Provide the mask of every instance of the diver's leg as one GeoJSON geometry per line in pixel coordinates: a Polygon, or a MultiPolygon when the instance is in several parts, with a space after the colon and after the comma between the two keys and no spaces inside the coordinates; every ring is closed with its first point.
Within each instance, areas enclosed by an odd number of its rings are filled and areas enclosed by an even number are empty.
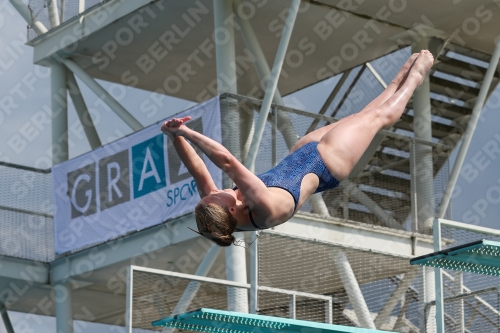
{"type": "MultiPolygon", "coordinates": [[[[399,71],[398,73],[383,92],[365,107],[361,112],[365,110],[370,110],[381,105],[389,99],[402,85],[410,69],[419,53],[414,53],[407,61],[399,71]]],[[[350,115],[336,122],[320,128],[306,135],[299,140],[290,151],[291,152],[312,141],[319,142],[324,135],[335,127],[348,120],[355,115],[350,115]]]]}
{"type": "Polygon", "coordinates": [[[361,157],[379,130],[390,127],[397,121],[398,121],[415,89],[421,84],[425,75],[433,64],[433,57],[429,51],[423,50],[419,55],[406,79],[401,87],[397,90],[395,94],[378,107],[371,109],[365,109],[361,112],[350,117],[326,133],[321,139],[318,145],[318,150],[325,164],[334,177],[339,180],[343,180],[347,177],[361,157]]]}

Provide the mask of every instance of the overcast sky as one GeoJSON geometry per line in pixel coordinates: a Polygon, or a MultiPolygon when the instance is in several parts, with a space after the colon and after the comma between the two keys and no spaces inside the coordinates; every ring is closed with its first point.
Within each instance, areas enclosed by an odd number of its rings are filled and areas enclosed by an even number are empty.
{"type": "MultiPolygon", "coordinates": [[[[50,69],[32,65],[32,48],[25,45],[27,33],[26,24],[11,6],[8,0],[0,0],[0,160],[44,169],[50,167],[50,153],[51,137],[50,124],[44,123],[50,106],[50,69]]],[[[465,162],[465,169],[460,176],[453,202],[453,216],[455,220],[498,228],[500,213],[500,149],[500,130],[500,92],[498,88],[493,94],[483,112],[465,162]]],[[[193,105],[191,102],[170,98],[165,99],[165,105],[155,113],[141,113],[139,106],[142,100],[150,97],[151,93],[112,84],[102,83],[127,109],[131,111],[144,126],[164,118],[193,105]]],[[[130,133],[130,129],[111,112],[98,103],[92,92],[80,85],[89,107],[95,110],[96,117],[96,126],[103,142],[109,142],[130,133]]],[[[291,106],[310,111],[318,111],[331,87],[323,85],[289,96],[286,100],[291,106]]],[[[90,150],[73,108],[70,102],[69,124],[70,130],[70,158],[90,150]]],[[[41,318],[38,323],[22,314],[11,313],[15,328],[27,321],[38,332],[55,332],[55,322],[53,318],[41,318]]],[[[110,332],[109,328],[105,325],[90,324],[83,332],[110,332]]],[[[5,332],[4,326],[0,325],[0,333],[5,332]]]]}

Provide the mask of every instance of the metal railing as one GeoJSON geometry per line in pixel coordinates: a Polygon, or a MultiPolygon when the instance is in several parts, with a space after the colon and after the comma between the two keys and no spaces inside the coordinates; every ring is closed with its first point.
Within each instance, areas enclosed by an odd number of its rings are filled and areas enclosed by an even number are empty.
{"type": "MultiPolygon", "coordinates": [[[[465,272],[459,272],[460,278],[458,281],[444,269],[436,267],[434,269],[436,292],[436,300],[426,304],[424,313],[426,319],[431,309],[435,308],[436,322],[438,331],[444,331],[446,326],[455,327],[459,332],[463,332],[467,331],[473,323],[476,315],[478,315],[494,329],[500,329],[500,293],[497,287],[489,287],[476,290],[472,290],[466,287],[463,282],[465,272]],[[458,306],[458,315],[459,320],[455,320],[453,315],[449,315],[445,305],[452,302],[461,302],[458,306]],[[465,323],[464,319],[466,311],[464,311],[464,301],[469,298],[473,298],[473,302],[469,302],[468,306],[473,310],[469,314],[468,323],[465,323]],[[491,299],[484,299],[478,295],[494,293],[493,304],[491,299]],[[454,296],[445,297],[445,293],[450,293],[454,296]],[[453,287],[459,285],[459,292],[453,287]],[[488,315],[493,315],[493,319],[488,315]]],[[[466,239],[470,238],[469,242],[485,236],[496,239],[500,239],[500,232],[499,230],[443,219],[436,218],[433,225],[434,243],[434,251],[442,251],[443,239],[442,228],[448,228],[456,233],[451,235],[457,246],[466,239]],[[460,235],[457,231],[465,234],[460,235]]],[[[487,285],[491,283],[498,283],[498,278],[493,281],[486,280],[479,283],[479,285],[487,285]]]]}
{"type": "MultiPolygon", "coordinates": [[[[33,0],[29,0],[28,5],[33,21],[39,21],[49,30],[54,27],[51,21],[51,15],[54,15],[49,11],[54,10],[57,14],[57,18],[59,25],[69,20],[79,16],[91,8],[102,3],[110,1],[110,0],[33,0]],[[54,1],[54,4],[50,3],[54,1]]],[[[37,35],[32,26],[28,26],[28,42],[38,36],[37,35]]],[[[54,20],[53,16],[52,20],[54,20]]]]}
{"type": "MultiPolygon", "coordinates": [[[[185,293],[180,297],[172,293],[168,294],[163,294],[164,299],[160,299],[165,287],[166,279],[170,279],[170,283],[174,280],[184,280],[188,283],[185,291],[196,290],[191,298],[185,308],[190,310],[194,307],[209,307],[221,309],[226,306],[225,304],[214,302],[213,298],[207,298],[193,306],[192,304],[194,296],[203,297],[203,291],[199,292],[201,284],[218,286],[228,288],[227,297],[229,297],[229,289],[234,288],[249,290],[250,284],[239,283],[226,280],[162,270],[136,266],[128,266],[127,273],[126,306],[126,332],[132,333],[135,328],[139,328],[146,329],[150,328],[151,321],[161,319],[149,317],[145,320],[143,316],[137,321],[138,316],[133,312],[137,311],[145,313],[145,308],[138,305],[140,301],[154,297],[154,302],[145,301],[151,307],[147,312],[166,317],[177,314],[175,310],[179,303],[186,302],[185,293]]],[[[259,286],[259,291],[263,291],[285,295],[290,297],[289,306],[288,311],[291,319],[296,319],[296,307],[297,297],[302,297],[325,302],[325,323],[332,323],[333,318],[332,311],[333,297],[291,290],[287,290],[278,288],[259,286]]],[[[177,282],[171,285],[181,292],[183,287],[177,282]]],[[[216,292],[221,295],[220,288],[216,292]]]]}

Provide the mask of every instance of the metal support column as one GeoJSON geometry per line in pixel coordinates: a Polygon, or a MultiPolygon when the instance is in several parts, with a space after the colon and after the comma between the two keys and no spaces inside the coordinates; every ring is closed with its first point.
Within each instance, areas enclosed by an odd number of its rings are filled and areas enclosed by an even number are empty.
{"type": "Polygon", "coordinates": [[[259,281],[258,252],[258,232],[252,232],[250,238],[251,245],[250,246],[250,283],[251,287],[250,288],[250,313],[254,314],[258,314],[258,291],[259,281]]]}
{"type": "Polygon", "coordinates": [[[65,14],[66,4],[66,0],[60,0],[60,21],[62,24],[65,20],[65,14]]]}
{"type": "Polygon", "coordinates": [[[240,133],[241,157],[241,161],[244,165],[246,159],[248,155],[248,152],[250,148],[251,140],[253,136],[255,131],[254,114],[254,108],[249,107],[243,103],[244,104],[240,104],[239,111],[240,123],[240,127],[239,129],[240,133]]]}
{"type": "Polygon", "coordinates": [[[67,71],[67,80],[68,89],[69,93],[74,105],[81,124],[83,128],[88,141],[92,149],[95,149],[103,145],[102,144],[95,127],[93,121],[91,117],[76,80],[72,72],[67,71]]]}
{"type": "Polygon", "coordinates": [[[134,282],[133,275],[134,275],[133,271],[134,271],[132,266],[127,266],[126,294],[126,298],[125,321],[125,333],[133,333],[134,329],[133,328],[133,298],[134,282]]]}
{"type": "MultiPolygon", "coordinates": [[[[434,268],[435,280],[435,312],[436,324],[435,328],[437,333],[444,333],[444,311],[443,292],[444,294],[441,268],[434,268]]],[[[435,219],[433,223],[434,250],[436,252],[441,251],[441,228],[440,224],[439,219],[435,219]]],[[[433,332],[434,326],[429,327],[427,324],[428,332],[433,332]]],[[[432,311],[428,311],[430,312],[429,319],[431,319],[431,315],[432,311]]],[[[432,321],[430,320],[429,321],[432,326],[432,321]]]]}
{"type": "MultiPolygon", "coordinates": [[[[266,59],[251,25],[248,19],[242,18],[236,15],[237,24],[241,27],[241,32],[245,45],[253,56],[253,64],[260,81],[263,84],[268,84],[271,76],[271,71],[266,59]]],[[[282,133],[287,146],[289,150],[294,146],[297,141],[298,137],[290,120],[287,114],[277,111],[278,123],[278,128],[282,133]]],[[[278,105],[285,105],[277,86],[272,97],[272,102],[278,105]]],[[[241,0],[234,0],[235,8],[238,8],[242,6],[241,0]]],[[[246,165],[251,170],[253,170],[253,166],[246,165]]]]}
{"type": "MultiPolygon", "coordinates": [[[[455,306],[454,311],[456,315],[456,321],[457,333],[465,333],[464,310],[464,300],[462,299],[456,302],[455,306]]],[[[454,271],[455,294],[457,296],[464,294],[463,277],[463,271],[454,271]]]]}
{"type": "MultiPolygon", "coordinates": [[[[67,87],[66,70],[64,66],[55,60],[51,62],[51,86],[52,118],[52,155],[53,165],[67,160],[69,155],[68,148],[68,127],[67,92],[67,87]]],[[[56,322],[57,332],[66,333],[73,333],[72,300],[72,291],[70,283],[64,280],[54,282],[54,288],[56,299],[56,322]]]]}
{"type": "Polygon", "coordinates": [[[70,70],[85,84],[102,100],[110,107],[112,111],[116,113],[132,130],[137,131],[143,128],[139,121],[134,117],[118,102],[98,83],[80,67],[73,61],[69,59],[64,59],[63,62],[66,67],[70,70]]]}
{"type": "Polygon", "coordinates": [[[267,120],[273,98],[275,94],[279,77],[286,52],[293,28],[300,4],[300,0],[293,0],[288,12],[287,18],[284,27],[271,73],[266,89],[255,131],[255,134],[252,140],[247,160],[245,166],[251,167],[254,163],[264,130],[265,123],[267,120]]]}
{"type": "Polygon", "coordinates": [[[54,286],[55,295],[56,301],[56,329],[58,333],[74,333],[73,326],[72,299],[72,292],[71,283],[67,281],[58,281],[54,286]]]}
{"type": "Polygon", "coordinates": [[[37,34],[38,35],[40,35],[48,31],[46,27],[39,21],[33,18],[32,15],[31,10],[24,4],[22,0],[9,0],[12,5],[25,20],[28,24],[37,34]]]}
{"type": "Polygon", "coordinates": [[[64,66],[56,61],[51,61],[51,97],[52,119],[52,159],[54,165],[67,160],[69,155],[68,148],[68,117],[67,100],[66,71],[64,66]]]}
{"type": "MultiPolygon", "coordinates": [[[[318,114],[322,115],[326,113],[326,112],[330,107],[333,101],[349,76],[352,71],[352,69],[350,69],[340,74],[341,76],[339,80],[328,97],[318,113],[318,114]]],[[[307,134],[315,130],[317,126],[320,121],[321,120],[317,118],[312,121],[311,124],[306,132],[306,134],[307,134]]]]}
{"type": "Polygon", "coordinates": [[[79,0],[78,13],[80,14],[85,11],[85,0],[79,0]]]}
{"type": "MultiPolygon", "coordinates": [[[[234,30],[232,24],[231,18],[233,14],[232,6],[233,4],[232,0],[214,0],[214,24],[215,28],[217,84],[219,94],[226,93],[237,94],[237,79],[235,61],[235,49],[234,30]]],[[[239,118],[237,101],[227,97],[221,104],[222,122],[222,142],[226,147],[236,158],[241,160],[239,133],[239,118]]],[[[247,283],[245,248],[238,246],[230,246],[225,249],[226,263],[226,279],[229,280],[242,283],[247,283]]],[[[239,288],[228,287],[228,310],[248,313],[248,300],[247,291],[239,288]]],[[[225,175],[223,181],[224,188],[232,187],[232,181],[225,175]]],[[[244,238],[242,233],[235,233],[234,236],[237,242],[244,243],[244,238]]]]}
{"type": "MultiPolygon", "coordinates": [[[[241,246],[233,246],[235,245],[225,248],[226,264],[226,280],[242,283],[247,283],[246,266],[246,257],[245,248],[241,246]]],[[[232,287],[228,287],[227,291],[228,295],[228,310],[245,313],[249,313],[248,302],[248,294],[246,289],[232,287]]],[[[235,233],[234,235],[237,243],[244,244],[244,236],[240,233],[235,233]]]]}
{"type": "Polygon", "coordinates": [[[489,66],[487,70],[477,98],[467,127],[463,136],[463,139],[450,175],[445,192],[441,201],[437,215],[438,218],[443,218],[445,214],[461,169],[464,161],[473,135],[482,109],[487,96],[495,72],[499,61],[500,53],[500,39],[499,39],[492,55],[489,66]]]}
{"type": "MultiPolygon", "coordinates": [[[[417,144],[415,147],[416,159],[417,163],[416,168],[417,176],[419,180],[415,185],[417,200],[417,210],[418,230],[422,233],[430,233],[434,214],[434,198],[433,175],[432,147],[422,144],[417,144]]],[[[416,89],[413,95],[414,119],[413,127],[415,138],[430,142],[432,141],[432,129],[430,91],[430,81],[428,73],[424,79],[423,83],[416,89]]],[[[435,299],[434,268],[424,267],[424,278],[425,282],[424,299],[425,304],[435,299]]],[[[424,36],[420,36],[419,42],[412,46],[412,52],[419,52],[424,49],[428,49],[428,38],[424,36]]],[[[426,331],[429,333],[434,332],[434,308],[429,314],[426,331]]]]}
{"type": "Polygon", "coordinates": [[[359,322],[360,326],[364,328],[376,329],[375,325],[372,318],[369,310],[362,294],[358,283],[351,266],[344,252],[339,249],[335,249],[333,253],[335,266],[339,274],[345,290],[359,322]]]}
{"type": "Polygon", "coordinates": [[[2,303],[0,303],[0,313],[7,333],[14,333],[14,330],[9,316],[6,308],[4,304],[2,303]]]}
{"type": "MultiPolygon", "coordinates": [[[[419,231],[425,233],[430,233],[434,216],[433,162],[432,159],[432,147],[420,144],[415,146],[417,164],[416,169],[419,181],[416,185],[417,199],[417,210],[419,225],[419,231]]],[[[414,119],[413,125],[415,138],[430,142],[432,142],[432,123],[431,116],[430,83],[429,76],[427,73],[421,86],[416,89],[413,95],[414,119]]],[[[413,46],[413,52],[419,52],[423,49],[427,49],[428,42],[426,37],[421,37],[419,44],[413,46]]]]}
{"type": "Polygon", "coordinates": [[[393,218],[381,207],[369,197],[353,183],[346,179],[340,183],[340,186],[367,208],[387,227],[397,229],[402,229],[402,226],[393,218]]]}
{"type": "Polygon", "coordinates": [[[60,20],[58,10],[57,0],[48,0],[48,5],[47,3],[48,8],[49,18],[51,28],[54,28],[60,25],[60,20]]]}
{"type": "Polygon", "coordinates": [[[297,295],[293,294],[288,297],[290,297],[289,302],[289,318],[292,319],[296,319],[296,296],[297,295]]]}

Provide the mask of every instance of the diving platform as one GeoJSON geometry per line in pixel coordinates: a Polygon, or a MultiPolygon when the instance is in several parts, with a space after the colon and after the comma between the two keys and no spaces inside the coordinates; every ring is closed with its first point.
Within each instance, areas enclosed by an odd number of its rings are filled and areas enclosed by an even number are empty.
{"type": "Polygon", "coordinates": [[[496,276],[500,276],[500,242],[484,240],[479,240],[474,242],[461,245],[411,259],[409,264],[441,268],[451,270],[464,271],[472,273],[496,276]]]}
{"type": "Polygon", "coordinates": [[[177,315],[156,321],[152,323],[153,328],[159,326],[199,332],[216,333],[249,333],[257,331],[264,333],[275,333],[279,332],[304,333],[312,332],[319,333],[370,333],[385,332],[387,331],[371,330],[367,329],[328,324],[274,317],[233,312],[201,308],[197,310],[177,315]]]}

